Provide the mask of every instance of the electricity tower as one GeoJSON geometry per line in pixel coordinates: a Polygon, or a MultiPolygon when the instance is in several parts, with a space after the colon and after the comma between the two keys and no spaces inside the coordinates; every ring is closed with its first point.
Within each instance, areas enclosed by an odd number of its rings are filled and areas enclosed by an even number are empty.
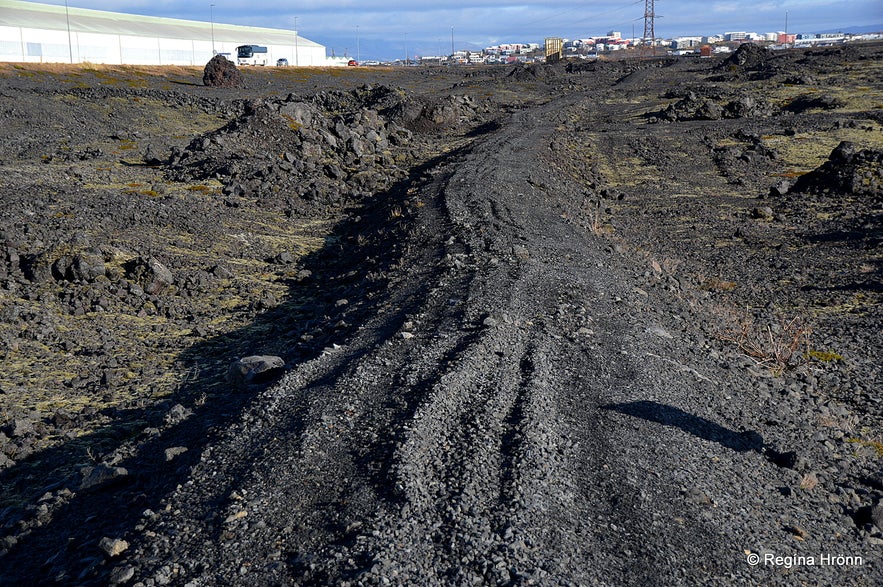
{"type": "Polygon", "coordinates": [[[655,55],[656,51],[655,40],[655,0],[645,0],[644,25],[644,29],[642,43],[640,52],[642,56],[655,55]],[[648,45],[648,40],[650,44],[648,45]]]}

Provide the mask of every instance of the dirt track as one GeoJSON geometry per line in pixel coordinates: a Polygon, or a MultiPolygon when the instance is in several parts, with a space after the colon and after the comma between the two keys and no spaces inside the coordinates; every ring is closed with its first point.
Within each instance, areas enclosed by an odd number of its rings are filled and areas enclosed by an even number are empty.
{"type": "MultiPolygon", "coordinates": [[[[792,162],[714,162],[713,149],[735,145],[748,151],[757,132],[768,145],[785,126],[796,133],[827,133],[830,115],[812,110],[805,119],[756,118],[660,123],[647,119],[679,99],[663,93],[714,74],[710,66],[662,62],[653,68],[603,64],[589,72],[518,72],[522,79],[436,80],[419,87],[430,96],[453,80],[454,93],[494,94],[512,113],[482,111],[449,135],[424,135],[410,147],[413,165],[399,181],[347,205],[322,247],[297,262],[313,276],[287,280],[286,302],[253,320],[272,325],[308,303],[315,304],[315,330],[269,331],[282,338],[314,332],[306,345],[283,344],[290,368],[280,381],[233,394],[224,385],[199,398],[200,379],[179,388],[160,424],[115,446],[102,461],[128,470],[88,489],[67,479],[48,490],[39,524],[9,509],[2,579],[11,585],[27,576],[70,584],[492,584],[816,584],[877,585],[883,578],[879,505],[883,484],[880,453],[880,328],[879,183],[840,196],[853,204],[851,213],[823,217],[866,227],[846,249],[812,240],[815,216],[796,231],[752,211],[771,202],[783,219],[795,217],[786,197],[769,202],[769,189],[792,162]],[[808,355],[776,365],[759,364],[726,339],[731,317],[746,302],[759,320],[812,311],[817,290],[793,286],[801,278],[837,297],[836,279],[861,285],[860,312],[816,315],[814,337],[847,358],[811,362],[808,355]],[[774,246],[793,266],[776,279],[758,263],[774,246]],[[815,564],[769,564],[765,556],[815,557],[815,564]],[[128,541],[118,554],[98,546],[102,536],[128,541]],[[852,556],[848,564],[820,562],[823,555],[852,556]],[[170,460],[164,450],[181,446],[188,451],[170,460]],[[524,93],[517,103],[507,97],[520,83],[524,93]],[[842,272],[821,275],[833,258],[842,272]],[[813,243],[812,256],[797,241],[813,243]]],[[[879,150],[883,141],[879,114],[857,108],[839,116],[869,127],[865,147],[879,150]]],[[[266,353],[264,340],[227,334],[185,352],[191,361],[226,342],[266,353]]],[[[16,481],[14,464],[4,474],[5,483],[42,487],[53,480],[16,481]]],[[[830,206],[829,200],[806,193],[804,205],[830,206]]],[[[240,173],[246,191],[262,187],[240,173]]],[[[883,97],[878,81],[870,100],[883,97]]],[[[821,163],[806,157],[807,172],[821,163]]]]}

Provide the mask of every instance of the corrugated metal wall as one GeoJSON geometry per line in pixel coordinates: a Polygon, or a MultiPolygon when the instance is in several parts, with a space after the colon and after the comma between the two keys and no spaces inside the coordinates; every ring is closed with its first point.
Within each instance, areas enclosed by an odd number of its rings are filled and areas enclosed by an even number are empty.
{"type": "Polygon", "coordinates": [[[0,1],[0,61],[48,63],[83,63],[146,65],[203,65],[213,57],[213,51],[231,54],[231,59],[235,59],[235,47],[244,44],[260,44],[268,47],[272,65],[280,58],[286,58],[291,65],[314,66],[333,64],[326,57],[325,47],[302,37],[297,37],[297,53],[295,57],[295,35],[293,31],[238,26],[169,19],[137,16],[72,8],[67,14],[64,7],[12,1],[0,1]]]}

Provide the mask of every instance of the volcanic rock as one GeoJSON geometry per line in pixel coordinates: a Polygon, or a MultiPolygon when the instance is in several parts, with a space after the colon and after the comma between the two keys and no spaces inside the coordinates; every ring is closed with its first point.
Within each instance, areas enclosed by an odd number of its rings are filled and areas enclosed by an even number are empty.
{"type": "Polygon", "coordinates": [[[827,193],[845,195],[849,194],[880,197],[883,184],[883,151],[871,148],[861,149],[851,142],[843,141],[831,153],[827,161],[813,171],[798,178],[790,192],[795,193],[827,193]]]}
{"type": "Polygon", "coordinates": [[[285,362],[281,357],[275,356],[258,355],[245,357],[234,362],[230,367],[228,371],[228,380],[234,384],[258,384],[267,382],[279,376],[284,370],[285,362]]]}
{"type": "Polygon", "coordinates": [[[154,258],[139,258],[133,262],[127,264],[127,278],[131,279],[137,282],[147,294],[154,295],[160,294],[173,284],[175,280],[173,275],[164,265],[154,258]]]}
{"type": "Polygon", "coordinates": [[[762,68],[767,62],[771,55],[771,52],[763,46],[751,43],[743,43],[736,51],[721,64],[720,69],[727,69],[734,66],[746,70],[756,70],[762,68]]]}
{"type": "Polygon", "coordinates": [[[228,60],[223,55],[215,55],[206,65],[204,69],[203,80],[204,85],[211,87],[231,88],[240,86],[242,82],[242,77],[234,63],[228,60]]]}

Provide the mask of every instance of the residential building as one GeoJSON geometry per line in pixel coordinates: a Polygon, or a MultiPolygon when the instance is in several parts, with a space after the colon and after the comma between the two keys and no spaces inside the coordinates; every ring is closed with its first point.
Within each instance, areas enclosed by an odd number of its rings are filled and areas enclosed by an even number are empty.
{"type": "Polygon", "coordinates": [[[698,47],[702,45],[703,41],[702,37],[696,36],[691,37],[677,37],[671,40],[671,49],[688,49],[698,47]]]}

